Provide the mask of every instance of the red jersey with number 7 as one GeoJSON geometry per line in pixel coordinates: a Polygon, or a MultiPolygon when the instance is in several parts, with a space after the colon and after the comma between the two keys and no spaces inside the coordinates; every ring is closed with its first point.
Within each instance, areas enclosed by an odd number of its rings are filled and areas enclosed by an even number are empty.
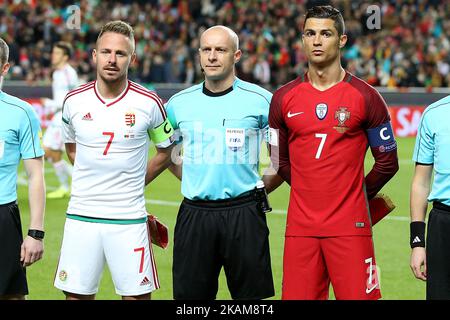
{"type": "Polygon", "coordinates": [[[271,102],[269,118],[270,131],[271,159],[279,175],[291,185],[291,190],[286,229],[286,236],[336,236],[371,235],[371,224],[368,203],[395,173],[398,169],[397,149],[386,104],[380,94],[372,87],[362,80],[347,72],[343,80],[327,90],[321,91],[312,86],[306,74],[276,90],[271,102]],[[373,167],[365,178],[364,174],[364,161],[366,152],[369,147],[375,160],[373,167]]]}

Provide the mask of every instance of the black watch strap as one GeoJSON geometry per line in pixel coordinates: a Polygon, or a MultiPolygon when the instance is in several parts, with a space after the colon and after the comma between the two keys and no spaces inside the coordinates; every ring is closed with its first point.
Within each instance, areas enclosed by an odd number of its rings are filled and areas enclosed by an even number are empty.
{"type": "Polygon", "coordinates": [[[38,240],[42,240],[44,238],[45,232],[40,230],[33,229],[29,229],[31,230],[28,230],[28,236],[29,236],[33,238],[38,240]]]}

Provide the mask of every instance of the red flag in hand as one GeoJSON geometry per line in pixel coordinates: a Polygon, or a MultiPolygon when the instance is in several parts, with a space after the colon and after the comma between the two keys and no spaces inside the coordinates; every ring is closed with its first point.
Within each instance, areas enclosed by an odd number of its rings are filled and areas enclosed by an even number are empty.
{"type": "Polygon", "coordinates": [[[395,207],[394,203],[392,201],[387,195],[382,194],[378,193],[373,199],[369,200],[369,206],[372,224],[372,226],[373,226],[391,212],[395,207]]]}
{"type": "Polygon", "coordinates": [[[151,242],[156,245],[164,249],[167,248],[168,244],[168,228],[157,219],[157,217],[149,213],[148,212],[147,219],[148,217],[147,222],[151,238],[151,242]]]}

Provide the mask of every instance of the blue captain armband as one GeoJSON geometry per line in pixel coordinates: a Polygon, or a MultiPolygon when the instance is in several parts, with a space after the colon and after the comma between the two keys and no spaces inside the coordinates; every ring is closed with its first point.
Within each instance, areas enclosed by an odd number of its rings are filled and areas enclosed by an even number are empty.
{"type": "Polygon", "coordinates": [[[389,152],[395,150],[397,146],[394,136],[391,124],[390,122],[387,122],[375,128],[371,128],[367,130],[368,136],[369,144],[371,148],[377,148],[381,152],[389,152]]]}

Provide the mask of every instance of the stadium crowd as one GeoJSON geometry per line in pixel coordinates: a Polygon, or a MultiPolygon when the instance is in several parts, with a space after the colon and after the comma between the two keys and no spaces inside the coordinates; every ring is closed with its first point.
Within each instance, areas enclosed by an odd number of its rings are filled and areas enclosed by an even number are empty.
{"type": "Polygon", "coordinates": [[[188,0],[113,1],[83,0],[75,3],[80,9],[80,24],[74,29],[67,28],[73,16],[73,1],[0,1],[0,36],[6,40],[11,49],[10,58],[13,67],[8,79],[26,80],[32,83],[51,82],[50,55],[52,44],[59,40],[70,41],[76,50],[71,61],[83,80],[94,80],[94,68],[89,59],[100,27],[107,20],[121,19],[130,23],[135,29],[137,60],[130,70],[130,78],[143,83],[181,83],[192,84],[202,79],[197,54],[199,34],[209,26],[216,24],[226,25],[238,31],[243,57],[238,65],[238,76],[242,79],[275,88],[302,73],[306,66],[306,58],[302,50],[301,31],[306,8],[313,5],[331,3],[340,8],[346,22],[349,40],[343,52],[343,65],[351,72],[375,86],[400,87],[450,87],[450,19],[450,2],[443,0],[364,1],[260,0],[236,1],[214,0],[188,0]],[[369,5],[377,5],[381,14],[380,29],[370,29],[374,16],[366,10],[369,5]]]}

